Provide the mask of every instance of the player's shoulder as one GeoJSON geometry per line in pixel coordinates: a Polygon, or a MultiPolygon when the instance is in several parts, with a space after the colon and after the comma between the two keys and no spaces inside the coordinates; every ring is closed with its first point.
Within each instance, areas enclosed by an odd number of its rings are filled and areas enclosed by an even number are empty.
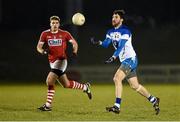
{"type": "Polygon", "coordinates": [[[114,28],[110,28],[112,29],[107,30],[107,34],[108,34],[114,31],[114,28]]]}
{"type": "Polygon", "coordinates": [[[129,27],[125,25],[122,25],[122,27],[121,25],[119,29],[126,31],[130,31],[129,27]]]}
{"type": "Polygon", "coordinates": [[[50,29],[49,29],[42,31],[42,34],[45,34],[50,33],[50,29]]]}
{"type": "Polygon", "coordinates": [[[120,33],[126,33],[131,34],[131,31],[129,27],[125,25],[123,25],[118,29],[122,32],[120,33]]]}
{"type": "Polygon", "coordinates": [[[59,31],[58,29],[59,33],[67,34],[71,35],[70,32],[66,31],[68,30],[59,29],[59,31]]]}
{"type": "Polygon", "coordinates": [[[46,29],[48,30],[44,30],[43,33],[49,33],[50,31],[50,29],[46,29]]]}

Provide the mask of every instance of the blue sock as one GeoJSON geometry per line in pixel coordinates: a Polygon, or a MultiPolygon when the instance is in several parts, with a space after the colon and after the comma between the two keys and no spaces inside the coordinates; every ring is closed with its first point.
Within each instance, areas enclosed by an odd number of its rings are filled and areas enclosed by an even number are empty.
{"type": "Polygon", "coordinates": [[[121,100],[121,98],[116,98],[116,101],[114,105],[118,107],[119,108],[120,108],[121,100]]]}
{"type": "Polygon", "coordinates": [[[150,102],[154,104],[156,101],[157,100],[156,97],[155,97],[151,95],[150,96],[148,99],[150,102]]]}

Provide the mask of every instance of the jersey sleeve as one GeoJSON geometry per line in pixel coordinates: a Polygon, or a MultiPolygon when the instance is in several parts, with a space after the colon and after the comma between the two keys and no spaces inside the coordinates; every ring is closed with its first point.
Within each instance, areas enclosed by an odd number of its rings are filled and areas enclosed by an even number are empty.
{"type": "Polygon", "coordinates": [[[66,34],[66,40],[69,42],[76,41],[68,31],[66,34]]]}
{"type": "Polygon", "coordinates": [[[110,45],[111,41],[110,32],[109,30],[106,34],[106,38],[105,39],[102,43],[101,46],[105,47],[106,48],[110,45]]]}
{"type": "Polygon", "coordinates": [[[131,35],[131,33],[128,29],[124,29],[121,34],[121,39],[123,39],[128,40],[131,35]]]}
{"type": "Polygon", "coordinates": [[[46,33],[44,32],[42,32],[40,36],[39,42],[46,42],[46,33]]]}

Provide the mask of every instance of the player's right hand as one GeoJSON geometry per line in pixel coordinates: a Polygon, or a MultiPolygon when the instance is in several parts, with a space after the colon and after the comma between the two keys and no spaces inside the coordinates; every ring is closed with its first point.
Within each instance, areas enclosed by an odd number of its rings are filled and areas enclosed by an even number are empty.
{"type": "Polygon", "coordinates": [[[113,57],[110,57],[107,61],[106,59],[105,64],[107,64],[111,63],[115,61],[115,57],[111,56],[113,57]]]}
{"type": "Polygon", "coordinates": [[[45,55],[49,53],[49,50],[48,49],[44,49],[42,53],[40,54],[45,55]]]}
{"type": "Polygon", "coordinates": [[[95,40],[95,37],[91,37],[90,40],[92,44],[96,45],[100,45],[101,43],[101,41],[100,40],[96,41],[98,40],[95,40]]]}

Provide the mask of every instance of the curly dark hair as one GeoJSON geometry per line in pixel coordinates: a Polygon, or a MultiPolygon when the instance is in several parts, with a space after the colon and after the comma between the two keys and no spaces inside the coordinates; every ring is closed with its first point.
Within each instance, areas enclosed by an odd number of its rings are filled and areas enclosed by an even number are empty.
{"type": "Polygon", "coordinates": [[[124,18],[125,12],[124,10],[114,10],[113,14],[117,14],[122,18],[124,18]]]}

